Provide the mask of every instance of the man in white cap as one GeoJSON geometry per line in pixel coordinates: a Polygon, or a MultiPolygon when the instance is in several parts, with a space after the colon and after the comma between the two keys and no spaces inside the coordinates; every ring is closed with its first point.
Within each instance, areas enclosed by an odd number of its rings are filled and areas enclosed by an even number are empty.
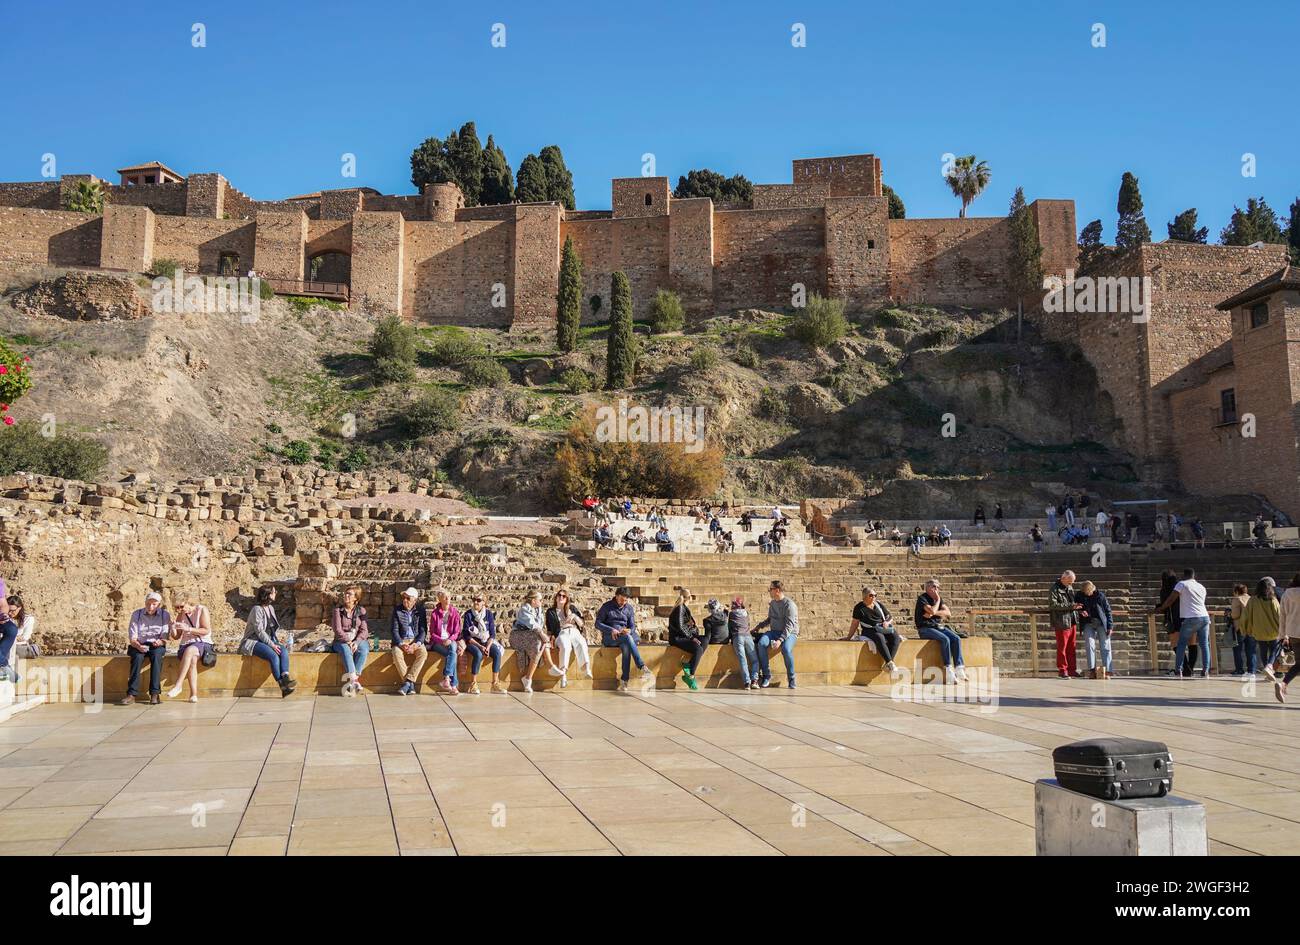
{"type": "Polygon", "coordinates": [[[162,598],[159,593],[152,591],[147,594],[144,607],[134,611],[129,622],[127,654],[130,658],[130,672],[126,696],[118,704],[129,705],[134,703],[138,692],[139,679],[144,660],[148,658],[150,662],[150,704],[158,704],[161,700],[162,672],[167,640],[171,630],[171,616],[162,606],[162,598]]]}
{"type": "Polygon", "coordinates": [[[420,674],[428,655],[426,645],[428,630],[427,613],[423,605],[419,603],[419,591],[414,587],[409,587],[401,594],[398,607],[394,609],[391,623],[392,657],[395,667],[404,681],[398,693],[404,696],[416,693],[420,674]]]}

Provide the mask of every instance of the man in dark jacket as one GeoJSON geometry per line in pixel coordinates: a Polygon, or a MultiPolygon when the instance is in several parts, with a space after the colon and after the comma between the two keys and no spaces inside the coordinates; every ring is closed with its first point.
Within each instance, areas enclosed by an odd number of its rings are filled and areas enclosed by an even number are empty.
{"type": "Polygon", "coordinates": [[[390,628],[392,647],[390,651],[395,668],[404,681],[398,693],[404,696],[414,693],[418,684],[419,676],[428,655],[426,645],[428,631],[427,612],[419,600],[419,592],[415,587],[409,587],[401,595],[399,604],[393,611],[390,628]]]}
{"type": "Polygon", "coordinates": [[[1077,670],[1076,644],[1079,615],[1082,605],[1077,602],[1073,588],[1076,578],[1074,571],[1066,570],[1053,585],[1049,593],[1049,609],[1051,626],[1056,635],[1058,677],[1063,678],[1081,678],[1077,670]]]}
{"type": "Polygon", "coordinates": [[[1081,583],[1077,600],[1080,607],[1078,616],[1085,640],[1089,677],[1095,679],[1106,679],[1112,670],[1111,636],[1113,631],[1113,620],[1110,606],[1104,593],[1091,580],[1081,583]],[[1099,648],[1101,657],[1099,666],[1096,656],[1099,648]]]}

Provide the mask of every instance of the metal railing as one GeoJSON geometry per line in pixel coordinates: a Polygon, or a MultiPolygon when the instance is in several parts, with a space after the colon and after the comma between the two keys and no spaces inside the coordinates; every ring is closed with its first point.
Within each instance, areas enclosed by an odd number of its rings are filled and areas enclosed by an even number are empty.
{"type": "Polygon", "coordinates": [[[305,280],[290,280],[265,277],[261,277],[277,295],[292,295],[323,298],[348,302],[350,293],[349,283],[305,280]]]}

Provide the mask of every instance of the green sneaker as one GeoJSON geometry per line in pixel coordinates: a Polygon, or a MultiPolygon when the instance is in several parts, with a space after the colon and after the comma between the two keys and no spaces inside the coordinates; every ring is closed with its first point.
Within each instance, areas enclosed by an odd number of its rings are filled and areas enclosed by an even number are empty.
{"type": "Polygon", "coordinates": [[[693,691],[698,691],[698,685],[694,677],[687,673],[683,673],[682,678],[690,689],[693,691]]]}

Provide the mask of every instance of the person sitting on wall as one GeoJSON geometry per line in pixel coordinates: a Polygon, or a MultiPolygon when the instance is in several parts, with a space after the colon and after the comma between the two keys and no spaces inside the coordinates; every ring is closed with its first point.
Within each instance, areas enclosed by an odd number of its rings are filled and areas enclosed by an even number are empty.
{"type": "Polygon", "coordinates": [[[752,517],[750,511],[747,509],[740,514],[739,521],[742,531],[745,533],[752,533],[752,517]]]}
{"type": "Polygon", "coordinates": [[[366,610],[359,605],[362,588],[354,584],[346,588],[340,601],[332,610],[332,628],[334,632],[333,651],[338,654],[343,665],[341,694],[345,697],[354,697],[363,692],[359,679],[371,649],[366,610]]]}
{"type": "Polygon", "coordinates": [[[172,622],[171,616],[162,606],[162,597],[158,592],[152,591],[147,594],[144,606],[134,611],[129,622],[127,654],[130,658],[130,672],[126,696],[120,702],[121,706],[135,703],[138,690],[140,673],[145,659],[150,661],[150,704],[160,704],[161,697],[162,672],[167,640],[171,632],[172,622]]]}
{"type": "Polygon", "coordinates": [[[681,660],[682,678],[691,691],[699,689],[695,676],[699,662],[709,645],[709,637],[700,631],[689,606],[694,597],[688,588],[679,588],[677,601],[669,617],[668,632],[669,645],[685,652],[687,656],[681,660]]]}
{"type": "Polygon", "coordinates": [[[544,613],[547,632],[558,651],[558,673],[552,671],[552,675],[559,675],[561,688],[567,687],[567,669],[572,658],[576,656],[580,672],[588,679],[593,678],[588,647],[584,631],[586,615],[577,604],[572,603],[567,589],[561,588],[554,593],[551,607],[544,613]]]}
{"type": "Polygon", "coordinates": [[[188,679],[190,691],[189,703],[198,702],[197,691],[198,664],[212,647],[211,624],[209,612],[207,608],[193,600],[192,596],[187,595],[180,598],[171,631],[171,637],[179,641],[178,657],[180,665],[178,678],[175,684],[167,693],[169,699],[177,699],[182,693],[183,685],[188,679]]]}
{"type": "Polygon", "coordinates": [[[733,532],[729,530],[721,533],[716,540],[716,549],[718,553],[733,553],[735,546],[733,532]]]}
{"type": "Polygon", "coordinates": [[[13,605],[9,602],[17,598],[10,598],[0,602],[0,681],[6,681],[17,682],[19,677],[16,671],[11,667],[10,658],[21,631],[21,627],[13,613],[13,605]]]}
{"type": "Polygon", "coordinates": [[[1195,548],[1204,549],[1206,532],[1204,525],[1201,519],[1198,517],[1192,521],[1191,529],[1195,548]]]}
{"type": "Polygon", "coordinates": [[[251,610],[239,651],[243,656],[256,656],[264,660],[270,665],[273,678],[278,682],[284,698],[296,689],[297,682],[290,676],[290,657],[293,639],[290,632],[282,643],[278,635],[281,626],[273,606],[276,596],[276,588],[271,585],[264,585],[258,589],[255,606],[251,610]]]}
{"type": "Polygon", "coordinates": [[[612,599],[601,606],[596,615],[595,626],[601,633],[603,647],[618,647],[621,652],[621,675],[618,687],[619,691],[627,691],[630,677],[630,668],[633,661],[647,682],[654,680],[654,673],[644,662],[637,647],[638,635],[636,628],[635,609],[631,602],[631,590],[627,587],[619,587],[612,599]]]}
{"type": "Polygon", "coordinates": [[[767,554],[771,553],[771,541],[768,532],[761,532],[758,537],[757,542],[760,554],[767,554]]]}
{"type": "Polygon", "coordinates": [[[598,548],[607,549],[612,548],[614,542],[610,527],[606,524],[600,524],[593,531],[593,540],[598,548]]]}
{"type": "Polygon", "coordinates": [[[1039,523],[1035,522],[1032,526],[1028,534],[1033,544],[1035,553],[1041,553],[1043,549],[1044,539],[1043,531],[1039,523]]]}
{"type": "Polygon", "coordinates": [[[666,527],[661,527],[656,533],[655,538],[657,550],[661,552],[675,552],[675,545],[666,527]]]}
{"type": "Polygon", "coordinates": [[[398,674],[404,681],[397,694],[407,696],[417,692],[420,673],[427,659],[428,654],[426,646],[428,631],[427,612],[419,602],[419,591],[413,586],[407,588],[400,596],[398,606],[394,608],[390,625],[391,645],[391,657],[398,674]]]}
{"type": "Polygon", "coordinates": [[[983,504],[977,504],[972,519],[972,525],[982,528],[987,522],[983,504]]]}
{"type": "Polygon", "coordinates": [[[894,661],[901,642],[901,637],[896,631],[889,611],[878,598],[875,589],[866,586],[862,590],[862,601],[854,606],[848,640],[868,642],[881,657],[892,678],[897,678],[899,671],[894,661]]]}
{"type": "Polygon", "coordinates": [[[508,691],[500,682],[500,672],[504,649],[496,638],[495,613],[487,608],[484,595],[476,592],[472,598],[470,607],[462,614],[462,638],[466,644],[466,652],[470,661],[470,684],[466,692],[471,695],[480,695],[480,690],[477,683],[477,676],[485,655],[490,659],[492,668],[492,693],[504,693],[508,691]]]}
{"type": "Polygon", "coordinates": [[[709,535],[711,539],[717,538],[715,536],[723,530],[720,522],[716,515],[713,515],[709,521],[709,535]]]}
{"type": "Polygon", "coordinates": [[[927,581],[922,592],[918,597],[914,609],[914,624],[920,638],[938,642],[945,669],[945,682],[949,684],[967,680],[961,648],[961,636],[946,623],[951,619],[951,612],[941,596],[939,582],[932,579],[927,581]]]}
{"type": "Polygon", "coordinates": [[[897,546],[902,546],[905,542],[905,537],[898,527],[895,525],[892,529],[889,535],[889,538],[892,543],[897,546]]]}
{"type": "Polygon", "coordinates": [[[951,546],[952,532],[944,522],[939,529],[939,533],[940,545],[945,546],[951,546]]]}
{"type": "Polygon", "coordinates": [[[461,640],[461,616],[459,610],[452,604],[449,591],[439,586],[432,594],[436,604],[428,613],[428,649],[444,657],[443,678],[438,685],[439,692],[451,696],[458,696],[458,680],[457,667],[460,654],[464,651],[465,645],[461,640]]]}
{"type": "Polygon", "coordinates": [[[623,538],[623,542],[627,550],[634,550],[640,552],[644,552],[645,540],[645,531],[639,526],[634,526],[625,533],[623,538]]]}

